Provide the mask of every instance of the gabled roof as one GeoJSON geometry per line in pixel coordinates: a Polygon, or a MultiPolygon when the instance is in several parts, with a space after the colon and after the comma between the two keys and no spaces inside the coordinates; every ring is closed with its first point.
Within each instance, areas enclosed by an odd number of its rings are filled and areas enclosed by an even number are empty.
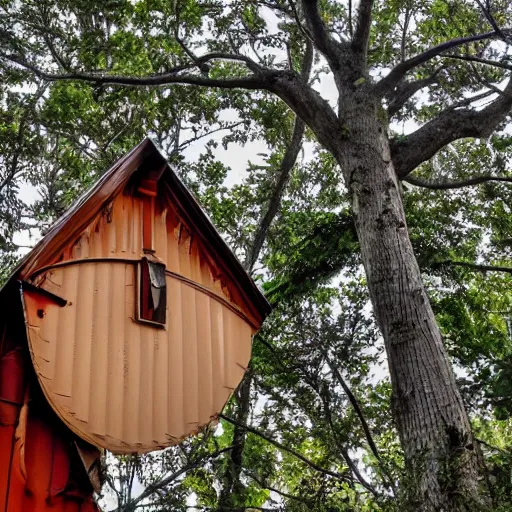
{"type": "Polygon", "coordinates": [[[174,198],[179,205],[184,221],[195,228],[204,246],[225,274],[239,290],[241,295],[248,301],[261,321],[270,313],[271,307],[241,264],[217,231],[202,208],[165,159],[152,141],[146,138],[137,146],[119,160],[55,222],[48,232],[28,254],[18,264],[2,291],[13,281],[28,279],[37,270],[52,263],[57,255],[90,224],[94,217],[114,199],[125,187],[133,175],[139,170],[150,170],[148,163],[152,168],[165,166],[162,177],[167,182],[174,198]]]}

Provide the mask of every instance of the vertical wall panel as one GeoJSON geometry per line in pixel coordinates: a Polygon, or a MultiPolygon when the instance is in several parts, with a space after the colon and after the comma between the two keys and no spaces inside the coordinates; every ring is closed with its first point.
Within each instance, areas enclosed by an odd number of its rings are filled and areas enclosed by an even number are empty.
{"type": "Polygon", "coordinates": [[[224,386],[225,378],[225,362],[224,339],[225,336],[223,318],[223,306],[213,299],[210,299],[210,329],[212,345],[212,365],[213,397],[215,410],[219,410],[223,405],[229,396],[229,390],[224,386]]]}
{"type": "Polygon", "coordinates": [[[76,304],[77,292],[78,276],[80,268],[76,266],[72,266],[65,270],[62,280],[63,284],[63,296],[68,301],[68,305],[64,306],[59,312],[58,328],[55,353],[56,354],[55,367],[55,378],[53,386],[55,393],[66,396],[70,396],[72,388],[72,364],[74,352],[74,336],[76,320],[76,304]]]}
{"type": "Polygon", "coordinates": [[[154,357],[155,365],[155,370],[153,374],[153,386],[152,393],[154,397],[153,404],[153,430],[155,434],[152,439],[158,440],[162,443],[166,440],[166,436],[168,416],[168,407],[169,401],[168,397],[169,381],[169,369],[168,365],[169,357],[169,342],[168,331],[159,328],[155,333],[154,357]]]}
{"type": "Polygon", "coordinates": [[[142,242],[142,209],[140,200],[132,197],[132,235],[133,233],[132,242],[132,254],[137,258],[141,256],[142,242]]]}
{"type": "Polygon", "coordinates": [[[178,240],[180,225],[179,221],[173,211],[170,211],[167,216],[167,258],[166,265],[169,270],[176,273],[181,273],[178,240]]]}
{"type": "Polygon", "coordinates": [[[127,327],[125,335],[126,353],[126,366],[124,380],[124,386],[125,394],[123,398],[124,404],[124,413],[127,418],[132,418],[132,421],[125,421],[123,427],[123,440],[130,445],[136,445],[140,443],[138,414],[140,414],[140,404],[141,352],[142,348],[141,331],[141,326],[134,321],[135,302],[134,304],[136,290],[135,281],[135,267],[127,265],[125,276],[125,318],[127,323],[127,327]]]}
{"type": "Polygon", "coordinates": [[[168,293],[168,344],[169,348],[168,371],[169,384],[168,391],[168,396],[173,398],[168,400],[168,421],[167,434],[172,437],[177,438],[183,433],[184,423],[183,419],[184,403],[184,387],[183,340],[184,338],[182,284],[178,281],[174,279],[167,279],[168,293]]]}
{"type": "Polygon", "coordinates": [[[194,289],[186,285],[182,285],[183,336],[182,340],[183,348],[183,363],[184,378],[183,383],[184,405],[184,422],[186,428],[196,428],[199,422],[198,412],[199,386],[198,365],[197,326],[198,320],[196,314],[196,293],[194,289]]]}
{"type": "Polygon", "coordinates": [[[125,265],[120,263],[112,266],[112,278],[110,290],[111,297],[110,308],[110,316],[108,349],[107,421],[108,435],[120,439],[122,436],[124,385],[124,352],[125,330],[125,309],[124,305],[125,299],[125,265]]]}
{"type": "Polygon", "coordinates": [[[163,211],[157,210],[154,222],[154,241],[155,253],[157,257],[167,264],[167,247],[168,243],[167,238],[167,211],[165,208],[163,211]]]}
{"type": "Polygon", "coordinates": [[[154,361],[154,329],[150,328],[141,328],[141,343],[140,394],[141,400],[137,417],[133,419],[139,422],[139,429],[141,442],[146,446],[152,442],[153,416],[153,383],[154,361]]]}
{"type": "Polygon", "coordinates": [[[212,340],[210,328],[210,298],[202,292],[196,292],[197,318],[198,361],[199,418],[204,418],[211,414],[213,407],[213,386],[214,388],[212,369],[212,340]]]}
{"type": "Polygon", "coordinates": [[[75,344],[73,361],[72,386],[72,395],[74,399],[74,405],[73,412],[79,420],[87,422],[89,409],[90,389],[91,373],[92,369],[91,364],[91,355],[93,331],[95,294],[91,292],[91,285],[95,280],[95,275],[96,265],[86,265],[79,271],[78,280],[76,307],[80,314],[76,315],[75,330],[74,334],[75,344]]]}
{"type": "Polygon", "coordinates": [[[107,409],[107,394],[104,388],[104,383],[108,381],[108,367],[109,331],[110,315],[104,313],[109,311],[111,278],[113,267],[107,263],[97,265],[93,293],[95,298],[94,303],[94,317],[92,331],[91,356],[91,371],[89,413],[89,421],[92,432],[104,437],[106,433],[106,418],[104,413],[107,409]]]}

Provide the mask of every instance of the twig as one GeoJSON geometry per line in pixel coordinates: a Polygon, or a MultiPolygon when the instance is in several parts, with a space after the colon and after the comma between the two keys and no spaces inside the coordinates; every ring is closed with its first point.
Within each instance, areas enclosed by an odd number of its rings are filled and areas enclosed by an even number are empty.
{"type": "Polygon", "coordinates": [[[294,450],[271,438],[259,431],[247,425],[244,425],[220,413],[219,417],[232,424],[237,425],[265,440],[279,449],[284,451],[294,456],[312,468],[319,472],[333,477],[342,480],[346,481],[347,479],[346,475],[341,474],[322,467],[302,455],[294,450]]]}
{"type": "Polygon", "coordinates": [[[512,183],[512,177],[500,177],[487,175],[485,176],[470,178],[471,179],[450,182],[438,183],[425,181],[421,179],[408,176],[402,179],[405,181],[413,185],[433,190],[439,190],[456,189],[480,184],[493,181],[500,182],[512,183]]]}

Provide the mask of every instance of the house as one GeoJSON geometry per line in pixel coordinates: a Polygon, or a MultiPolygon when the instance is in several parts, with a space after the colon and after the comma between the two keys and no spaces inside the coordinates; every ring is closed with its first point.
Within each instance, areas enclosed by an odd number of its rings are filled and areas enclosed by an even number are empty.
{"type": "Polygon", "coordinates": [[[60,219],[22,261],[0,292],[3,315],[0,320],[0,512],[28,510],[95,510],[91,490],[99,488],[98,465],[100,448],[119,454],[142,453],[169,446],[198,431],[216,417],[242,378],[250,358],[252,338],[270,311],[269,304],[214,228],[205,213],[150,140],[146,139],[120,160],[60,219]]]}

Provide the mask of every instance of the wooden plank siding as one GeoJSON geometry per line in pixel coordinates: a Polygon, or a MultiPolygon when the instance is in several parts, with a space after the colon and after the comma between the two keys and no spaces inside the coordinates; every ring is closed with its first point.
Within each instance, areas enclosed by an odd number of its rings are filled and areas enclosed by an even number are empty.
{"type": "Polygon", "coordinates": [[[93,445],[118,453],[143,453],[174,444],[207,424],[220,413],[230,395],[238,385],[249,363],[253,336],[270,310],[268,303],[226,245],[196,201],[151,143],[146,140],[121,160],[61,218],[31,253],[25,257],[9,281],[11,287],[15,286],[14,278],[25,282],[23,294],[26,329],[32,362],[46,399],[65,424],[79,436],[93,445]],[[155,295],[144,295],[144,313],[140,306],[141,289],[155,295]],[[144,258],[147,271],[139,271],[139,262],[144,258]],[[138,286],[142,274],[144,287],[138,286]]]}
{"type": "Polygon", "coordinates": [[[241,379],[249,361],[253,328],[234,311],[216,298],[172,276],[167,276],[168,311],[166,328],[162,329],[136,322],[134,316],[135,264],[115,260],[99,262],[95,261],[51,269],[52,280],[64,283],[75,282],[79,286],[63,288],[61,295],[68,299],[68,305],[61,308],[36,291],[26,290],[24,296],[30,342],[34,367],[49,402],[73,431],[92,444],[106,448],[115,453],[130,451],[142,453],[173,444],[210,422],[222,409],[226,401],[241,379]]]}
{"type": "Polygon", "coordinates": [[[228,283],[200,245],[199,239],[183,221],[170,203],[157,202],[153,223],[155,250],[153,257],[165,264],[167,273],[167,321],[164,329],[139,323],[135,319],[137,295],[137,264],[143,256],[143,199],[125,193],[120,195],[93,219],[90,225],[64,249],[56,264],[37,274],[33,284],[66,300],[68,305],[61,307],[35,291],[24,291],[27,327],[34,365],[47,399],[69,427],[88,442],[116,453],[136,452],[142,453],[174,444],[210,422],[222,409],[225,403],[242,378],[250,357],[252,336],[256,329],[233,299],[228,283]]]}

